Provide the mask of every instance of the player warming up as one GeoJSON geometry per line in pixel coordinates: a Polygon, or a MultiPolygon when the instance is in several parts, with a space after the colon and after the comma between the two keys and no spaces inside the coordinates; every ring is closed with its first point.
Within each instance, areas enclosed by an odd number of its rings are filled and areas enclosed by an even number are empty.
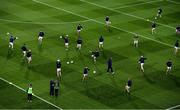
{"type": "Polygon", "coordinates": [[[133,38],[133,45],[136,47],[138,47],[139,39],[138,35],[136,34],[133,38]]]}
{"type": "Polygon", "coordinates": [[[111,24],[109,16],[106,16],[105,18],[105,22],[106,28],[109,32],[110,30],[110,24],[111,24]]]}
{"type": "Polygon", "coordinates": [[[79,37],[77,41],[77,49],[80,50],[81,50],[82,45],[82,41],[83,42],[81,38],[79,37]]]}
{"type": "Polygon", "coordinates": [[[32,54],[31,50],[28,50],[26,55],[28,64],[30,64],[32,60],[32,54]]]}
{"type": "Polygon", "coordinates": [[[129,95],[130,93],[130,89],[132,85],[132,80],[130,79],[129,78],[125,86],[125,90],[129,95]]]}
{"type": "Polygon", "coordinates": [[[77,27],[77,34],[79,38],[80,36],[80,32],[81,32],[83,28],[81,24],[80,23],[77,27]]]}
{"type": "Polygon", "coordinates": [[[144,72],[144,66],[145,60],[148,59],[143,57],[145,56],[141,56],[139,60],[140,67],[142,72],[144,72]]]}
{"type": "Polygon", "coordinates": [[[175,49],[174,53],[175,51],[175,55],[177,55],[179,47],[179,40],[177,40],[175,44],[175,48],[174,46],[175,49]]]}
{"type": "Polygon", "coordinates": [[[95,51],[89,51],[91,52],[91,56],[93,59],[96,64],[96,62],[97,57],[101,56],[100,55],[100,52],[97,50],[95,51]]]}
{"type": "Polygon", "coordinates": [[[56,61],[57,76],[59,79],[61,76],[61,63],[59,59],[56,61]]]}
{"type": "Polygon", "coordinates": [[[84,80],[86,80],[88,76],[88,74],[90,70],[88,67],[85,67],[83,73],[83,77],[82,81],[84,82],[84,80]]]}
{"type": "Polygon", "coordinates": [[[10,36],[9,43],[9,47],[10,49],[14,49],[14,41],[19,38],[17,37],[10,36]]]}
{"type": "Polygon", "coordinates": [[[156,23],[154,21],[152,24],[152,34],[156,33],[156,23]]]}
{"type": "Polygon", "coordinates": [[[102,35],[101,35],[99,39],[99,49],[103,49],[104,39],[102,35]]]}
{"type": "Polygon", "coordinates": [[[162,17],[162,12],[163,12],[161,8],[159,8],[157,14],[157,18],[161,17],[160,18],[162,17]]]}
{"type": "Polygon", "coordinates": [[[171,68],[172,70],[172,65],[173,65],[171,60],[170,58],[166,64],[167,66],[166,75],[170,74],[171,68]]]}
{"type": "Polygon", "coordinates": [[[26,46],[26,44],[24,44],[21,48],[23,54],[23,58],[25,58],[28,50],[26,46]]]}
{"type": "Polygon", "coordinates": [[[43,33],[45,32],[40,31],[38,37],[39,46],[40,45],[42,45],[42,42],[45,34],[43,33]]]}

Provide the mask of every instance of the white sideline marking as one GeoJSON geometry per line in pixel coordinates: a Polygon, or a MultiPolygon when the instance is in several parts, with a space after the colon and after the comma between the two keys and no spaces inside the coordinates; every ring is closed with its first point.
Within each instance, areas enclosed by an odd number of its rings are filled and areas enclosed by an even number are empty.
{"type": "Polygon", "coordinates": [[[0,17],[0,21],[10,22],[14,23],[27,24],[38,24],[51,25],[65,24],[66,24],[81,23],[79,22],[83,23],[81,22],[87,22],[91,20],[76,21],[70,22],[61,22],[57,23],[53,22],[55,23],[51,22],[43,22],[45,23],[41,22],[35,22],[21,21],[14,20],[2,19],[0,17]]]}
{"type": "MultiPolygon", "coordinates": [[[[20,87],[5,79],[1,77],[0,76],[0,80],[1,80],[19,89],[23,91],[24,92],[26,92],[26,90],[20,87]]],[[[39,99],[47,103],[48,104],[49,104],[55,107],[56,108],[60,109],[61,110],[63,109],[50,102],[34,94],[32,95],[39,99]]]]}
{"type": "Polygon", "coordinates": [[[145,4],[153,3],[161,1],[164,1],[162,0],[156,0],[152,1],[149,1],[141,3],[134,4],[130,5],[126,5],[114,8],[112,9],[118,9],[125,8],[132,7],[145,4]]]}
{"type": "Polygon", "coordinates": [[[180,107],[180,105],[178,105],[165,109],[167,110],[176,109],[174,108],[180,107]]]}
{"type": "MultiPolygon", "coordinates": [[[[112,9],[101,5],[97,4],[84,0],[79,0],[82,2],[86,3],[99,7],[110,10],[115,12],[129,16],[139,19],[146,21],[148,20],[146,18],[145,18],[134,15],[130,14],[117,10],[112,9]]],[[[175,27],[170,26],[165,24],[159,23],[157,23],[157,24],[170,28],[175,30],[175,27]]],[[[153,21],[149,20],[150,22],[154,22],[153,21]]]]}
{"type": "Polygon", "coordinates": [[[175,4],[180,5],[180,2],[178,2],[171,0],[167,0],[167,1],[175,4]]]}
{"type": "MultiPolygon", "coordinates": [[[[71,14],[84,18],[95,22],[101,24],[105,24],[105,23],[98,21],[94,19],[88,18],[90,17],[83,16],[78,14],[64,9],[57,7],[51,5],[37,0],[31,0],[37,3],[39,3],[47,6],[58,10],[64,11],[71,14]]],[[[160,41],[154,39],[141,35],[137,34],[141,37],[158,43],[161,44],[171,47],[175,47],[174,46],[160,41]]],[[[128,33],[132,34],[136,34],[136,33],[126,30],[125,30],[121,28],[116,27],[111,25],[111,27],[112,27],[118,30],[128,33]]]]}

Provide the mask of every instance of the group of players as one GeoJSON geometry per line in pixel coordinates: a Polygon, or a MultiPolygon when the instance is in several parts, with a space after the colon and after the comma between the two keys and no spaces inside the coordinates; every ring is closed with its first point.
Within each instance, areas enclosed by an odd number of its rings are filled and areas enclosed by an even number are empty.
{"type": "MultiPolygon", "coordinates": [[[[93,59],[94,63],[96,63],[97,59],[100,55],[100,51],[102,50],[103,52],[103,47],[104,39],[102,35],[99,38],[99,49],[98,49],[95,51],[90,51],[91,55],[90,55],[93,59]]],[[[30,49],[27,49],[26,44],[25,44],[20,48],[22,49],[23,57],[27,59],[27,63],[30,64],[32,60],[32,54],[30,49]]],[[[81,24],[80,23],[77,27],[77,37],[78,35],[77,44],[77,50],[81,50],[83,41],[82,40],[80,36],[80,34],[83,28],[81,24]]],[[[60,78],[62,74],[61,73],[62,71],[61,66],[62,68],[61,60],[59,59],[56,61],[57,77],[60,78]]],[[[114,74],[114,72],[112,66],[112,57],[110,57],[107,62],[107,72],[114,74]]],[[[61,39],[64,39],[64,44],[67,51],[68,51],[69,45],[69,36],[67,35],[63,36],[60,36],[61,39]]],[[[15,37],[14,37],[8,33],[6,34],[10,35],[9,44],[9,48],[12,49],[14,48],[14,41],[19,38],[15,37]]],[[[144,65],[146,58],[143,56],[142,55],[138,61],[139,62],[141,71],[144,72],[144,65]]],[[[171,70],[173,64],[171,60],[172,59],[169,59],[166,64],[167,66],[166,74],[169,74],[171,70]]],[[[110,19],[108,16],[105,19],[105,26],[108,32],[109,31],[110,31],[111,24],[110,19]]],[[[86,66],[83,71],[83,77],[82,81],[86,80],[87,77],[89,73],[90,69],[86,66]]],[[[132,85],[132,80],[130,79],[128,79],[127,83],[125,86],[125,88],[126,92],[130,93],[130,89],[132,85]]],[[[42,45],[43,39],[45,35],[45,33],[41,31],[40,33],[39,31],[38,39],[39,45],[42,45]]],[[[136,33],[133,38],[133,45],[136,47],[138,47],[139,41],[139,37],[136,33]]],[[[162,17],[162,8],[158,9],[158,12],[155,18],[154,19],[156,20],[162,17]]],[[[154,34],[156,33],[156,29],[157,25],[156,22],[153,22],[152,25],[152,34],[154,34]]],[[[175,44],[175,54],[179,53],[178,52],[179,46],[179,41],[177,40],[175,44]]],[[[176,32],[178,32],[180,31],[179,28],[176,28],[176,32]]],[[[96,73],[96,71],[93,71],[93,73],[96,73]]]]}

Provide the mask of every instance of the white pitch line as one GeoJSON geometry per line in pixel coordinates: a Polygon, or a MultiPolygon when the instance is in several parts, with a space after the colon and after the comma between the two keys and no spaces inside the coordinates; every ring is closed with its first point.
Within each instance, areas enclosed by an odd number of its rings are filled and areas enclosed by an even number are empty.
{"type": "MultiPolygon", "coordinates": [[[[14,84],[11,82],[1,77],[0,76],[0,80],[1,80],[19,89],[23,91],[24,92],[26,92],[26,90],[20,87],[15,84],[14,84]]],[[[50,102],[34,94],[32,95],[39,99],[47,103],[48,104],[49,104],[54,107],[61,110],[63,109],[50,102]]]]}
{"type": "Polygon", "coordinates": [[[178,105],[171,107],[166,109],[166,110],[170,110],[174,109],[178,107],[180,107],[180,105],[178,105]]]}
{"type": "Polygon", "coordinates": [[[53,22],[55,23],[51,22],[45,22],[47,23],[43,22],[45,23],[41,22],[35,22],[21,21],[14,20],[2,19],[0,17],[0,21],[2,21],[14,23],[27,24],[34,24],[47,25],[53,25],[66,24],[70,24],[79,23],[91,21],[89,20],[77,21],[69,22],[61,22],[57,23],[53,22]]]}
{"type": "MultiPolygon", "coordinates": [[[[97,4],[84,0],[79,0],[82,2],[86,3],[99,7],[109,10],[122,14],[133,17],[139,19],[146,21],[148,20],[146,18],[145,18],[134,15],[130,14],[117,10],[112,9],[101,5],[97,4]]],[[[156,23],[165,27],[167,27],[175,30],[175,27],[170,26],[165,24],[160,23],[156,23]]],[[[154,22],[150,20],[149,20],[150,22],[154,22]]]]}
{"type": "Polygon", "coordinates": [[[180,5],[180,2],[178,2],[171,0],[167,0],[167,1],[175,4],[180,5]]]}
{"type": "Polygon", "coordinates": [[[134,4],[130,5],[126,5],[114,8],[112,9],[118,9],[132,7],[137,6],[145,4],[153,3],[162,1],[164,0],[155,0],[153,1],[149,1],[141,3],[134,4]]]}
{"type": "MultiPolygon", "coordinates": [[[[51,5],[40,1],[35,0],[31,0],[37,3],[42,4],[55,9],[67,12],[68,13],[81,17],[95,22],[101,24],[103,24],[104,26],[105,23],[98,21],[94,19],[88,18],[90,17],[83,16],[78,14],[64,9],[57,7],[51,5]]],[[[155,42],[161,44],[171,47],[175,47],[174,46],[160,41],[153,39],[142,35],[138,35],[141,37],[155,42]]],[[[136,34],[136,33],[126,30],[125,30],[121,28],[116,27],[111,25],[112,28],[122,31],[128,33],[132,34],[136,34]]]]}

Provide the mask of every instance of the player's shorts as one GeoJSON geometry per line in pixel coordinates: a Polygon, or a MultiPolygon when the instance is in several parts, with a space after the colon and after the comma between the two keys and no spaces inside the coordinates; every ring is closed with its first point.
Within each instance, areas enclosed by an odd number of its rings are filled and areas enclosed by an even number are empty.
{"type": "Polygon", "coordinates": [[[99,42],[99,45],[103,45],[103,42],[99,42]]]}
{"type": "Polygon", "coordinates": [[[140,63],[142,67],[144,64],[144,63],[140,63]]]}
{"type": "Polygon", "coordinates": [[[138,40],[134,40],[134,44],[138,44],[138,40]]]}
{"type": "Polygon", "coordinates": [[[26,51],[23,51],[23,54],[26,54],[26,51]]]}
{"type": "Polygon", "coordinates": [[[171,70],[172,67],[168,67],[167,65],[167,69],[170,70],[171,70]]]}
{"type": "Polygon", "coordinates": [[[13,42],[9,42],[9,45],[13,46],[13,42]]]}
{"type": "Polygon", "coordinates": [[[127,85],[126,84],[125,89],[129,90],[130,88],[131,87],[127,85]]]}
{"type": "Polygon", "coordinates": [[[65,46],[68,46],[69,44],[70,43],[65,43],[65,46]]]}
{"type": "Polygon", "coordinates": [[[80,48],[81,46],[81,44],[77,44],[77,48],[80,48]]]}
{"type": "Polygon", "coordinates": [[[155,28],[152,28],[152,30],[155,30],[155,28]]]}
{"type": "Polygon", "coordinates": [[[88,74],[83,74],[84,77],[88,76],[88,74]]]}
{"type": "Polygon", "coordinates": [[[39,35],[38,40],[43,40],[43,38],[44,37],[40,36],[39,35]]]}
{"type": "Polygon", "coordinates": [[[81,29],[76,31],[79,32],[77,33],[81,32],[81,29]]]}
{"type": "Polygon", "coordinates": [[[28,62],[29,61],[32,61],[32,57],[27,57],[28,62]]]}
{"type": "Polygon", "coordinates": [[[178,47],[175,46],[174,48],[177,50],[178,50],[178,47]]]}
{"type": "Polygon", "coordinates": [[[57,68],[57,72],[61,72],[61,68],[57,68]]]}
{"type": "Polygon", "coordinates": [[[110,25],[112,23],[109,21],[105,21],[106,25],[110,25]]]}

